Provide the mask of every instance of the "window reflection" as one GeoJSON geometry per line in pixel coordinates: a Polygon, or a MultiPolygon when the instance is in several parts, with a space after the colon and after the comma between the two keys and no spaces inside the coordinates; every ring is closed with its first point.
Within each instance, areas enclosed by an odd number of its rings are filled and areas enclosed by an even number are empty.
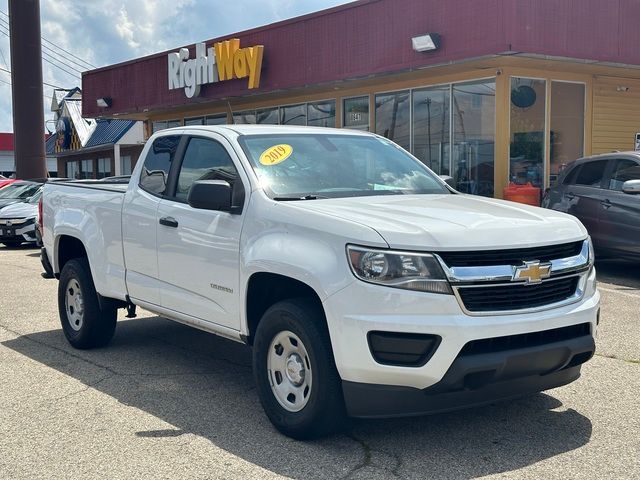
{"type": "Polygon", "coordinates": [[[492,197],[494,192],[494,155],[495,133],[495,80],[461,84],[453,84],[452,89],[451,111],[453,116],[453,176],[455,180],[457,189],[462,192],[492,197]]]}
{"type": "Polygon", "coordinates": [[[410,150],[410,96],[409,91],[379,94],[375,98],[375,113],[376,133],[385,137],[393,141],[407,150],[410,150]]]}
{"type": "Polygon", "coordinates": [[[582,84],[552,81],[551,86],[550,160],[550,172],[549,177],[551,186],[555,184],[560,173],[573,161],[583,156],[584,132],[585,85],[582,84]]]}
{"type": "Polygon", "coordinates": [[[369,129],[369,97],[367,96],[344,99],[343,104],[343,126],[346,128],[368,131],[369,129]]]}
{"type": "Polygon", "coordinates": [[[546,81],[515,77],[511,79],[510,108],[510,181],[519,184],[530,183],[538,188],[544,184],[545,132],[546,81]]]}
{"type": "Polygon", "coordinates": [[[413,91],[413,154],[436,173],[444,175],[449,175],[450,110],[450,85],[413,91]]]}
{"type": "Polygon", "coordinates": [[[295,105],[280,107],[280,125],[306,125],[306,104],[301,104],[299,105],[295,105]]]}
{"type": "Polygon", "coordinates": [[[307,104],[307,125],[311,126],[326,127],[335,127],[335,116],[336,104],[335,100],[316,102],[307,104]]]}
{"type": "Polygon", "coordinates": [[[256,123],[261,124],[267,124],[278,125],[278,110],[277,106],[272,108],[257,109],[256,114],[256,123]]]}

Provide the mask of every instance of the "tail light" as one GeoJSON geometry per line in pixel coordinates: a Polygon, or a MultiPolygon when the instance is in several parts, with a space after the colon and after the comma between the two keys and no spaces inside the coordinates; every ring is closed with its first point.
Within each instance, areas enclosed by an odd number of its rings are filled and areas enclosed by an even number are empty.
{"type": "Polygon", "coordinates": [[[43,196],[41,195],[39,200],[38,203],[38,217],[37,221],[40,229],[41,234],[43,231],[43,196]]]}

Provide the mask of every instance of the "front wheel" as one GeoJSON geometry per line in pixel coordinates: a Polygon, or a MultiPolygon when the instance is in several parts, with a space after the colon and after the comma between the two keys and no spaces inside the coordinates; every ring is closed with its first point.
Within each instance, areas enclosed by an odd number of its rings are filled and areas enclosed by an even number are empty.
{"type": "Polygon", "coordinates": [[[336,369],[325,319],[321,308],[308,299],[294,299],[276,303],[265,312],[256,331],[253,352],[253,370],[260,400],[269,419],[279,431],[293,438],[304,439],[320,437],[334,432],[342,425],[345,414],[340,378],[336,369]]]}
{"type": "Polygon", "coordinates": [[[87,349],[104,346],[109,343],[114,334],[117,320],[117,308],[101,308],[92,278],[87,258],[69,260],[61,271],[58,289],[58,302],[61,325],[66,338],[73,347],[80,349],[87,349]]]}

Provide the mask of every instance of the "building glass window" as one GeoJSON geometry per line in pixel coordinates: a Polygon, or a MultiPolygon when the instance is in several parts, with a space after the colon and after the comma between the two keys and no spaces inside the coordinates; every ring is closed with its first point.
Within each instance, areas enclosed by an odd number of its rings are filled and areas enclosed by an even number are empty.
{"type": "Polygon", "coordinates": [[[369,131],[369,96],[364,96],[360,97],[343,99],[343,126],[346,128],[369,131]]]}
{"type": "Polygon", "coordinates": [[[235,124],[256,124],[256,117],[255,110],[246,110],[248,111],[234,112],[233,117],[235,124]]]}
{"type": "Polygon", "coordinates": [[[130,155],[125,155],[120,157],[120,175],[131,175],[132,171],[132,159],[130,155]]]}
{"type": "Polygon", "coordinates": [[[301,104],[299,105],[293,105],[280,107],[280,125],[306,125],[306,104],[301,104]]]}
{"type": "Polygon", "coordinates": [[[277,125],[279,120],[278,107],[269,108],[259,109],[256,112],[256,123],[261,124],[266,124],[277,125]]]}
{"type": "Polygon", "coordinates": [[[155,121],[152,123],[152,127],[153,133],[169,128],[179,127],[181,124],[180,120],[167,120],[165,121],[155,121]]]}
{"type": "Polygon", "coordinates": [[[457,189],[461,192],[491,197],[494,195],[494,155],[495,133],[495,80],[486,80],[476,82],[453,85],[451,106],[453,130],[452,159],[452,169],[457,189]]]}
{"type": "Polygon", "coordinates": [[[190,118],[185,118],[184,121],[184,125],[186,126],[199,125],[204,125],[204,117],[194,117],[190,118]]]}
{"type": "Polygon", "coordinates": [[[111,176],[111,158],[98,158],[98,167],[97,174],[96,178],[103,178],[111,176]]]}
{"type": "Polygon", "coordinates": [[[94,178],[93,170],[94,172],[93,164],[93,160],[82,160],[81,163],[80,169],[79,178],[84,179],[90,179],[94,178]]]}
{"type": "Polygon", "coordinates": [[[336,104],[335,100],[327,100],[329,101],[324,101],[309,103],[307,105],[307,125],[311,126],[326,127],[335,127],[336,104]]]}
{"type": "Polygon", "coordinates": [[[449,147],[450,143],[450,86],[446,85],[418,90],[414,90],[412,103],[413,111],[413,154],[436,173],[440,175],[449,175],[450,169],[449,147]]]}
{"type": "Polygon", "coordinates": [[[409,91],[379,94],[375,96],[375,132],[391,140],[407,150],[410,150],[410,111],[411,107],[409,91]]]}
{"type": "Polygon", "coordinates": [[[525,184],[529,182],[536,187],[542,187],[544,183],[546,94],[546,80],[541,80],[513,77],[511,81],[510,100],[510,154],[509,175],[510,181],[519,184],[525,184]]]}
{"type": "Polygon", "coordinates": [[[205,120],[205,124],[208,125],[222,125],[227,124],[227,114],[222,113],[224,114],[218,114],[207,116],[205,120]]]}
{"type": "Polygon", "coordinates": [[[79,179],[80,177],[80,162],[78,161],[70,161],[66,163],[66,177],[70,179],[79,179]]]}
{"type": "Polygon", "coordinates": [[[573,161],[583,156],[585,107],[585,84],[551,81],[551,88],[550,150],[550,165],[549,180],[551,185],[555,184],[560,173],[573,161]]]}

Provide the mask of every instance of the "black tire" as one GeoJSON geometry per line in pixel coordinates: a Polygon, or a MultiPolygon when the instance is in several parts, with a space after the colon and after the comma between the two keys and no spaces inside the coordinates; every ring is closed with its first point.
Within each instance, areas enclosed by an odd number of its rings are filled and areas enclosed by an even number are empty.
{"type": "Polygon", "coordinates": [[[325,318],[320,306],[308,299],[292,299],[276,303],[265,312],[257,328],[253,348],[253,370],[259,397],[266,414],[275,427],[286,436],[301,440],[322,437],[337,431],[342,427],[346,416],[340,378],[336,368],[325,318]],[[268,358],[272,341],[280,334],[288,331],[296,335],[302,342],[310,363],[309,370],[313,375],[306,403],[300,411],[290,411],[282,406],[271,386],[272,376],[268,368],[268,358]]]}
{"type": "Polygon", "coordinates": [[[6,247],[11,248],[17,248],[23,243],[20,241],[4,241],[6,242],[2,242],[6,247]]]}
{"type": "Polygon", "coordinates": [[[60,275],[58,290],[58,303],[60,320],[65,337],[73,347],[80,349],[87,349],[105,346],[109,343],[113,336],[115,331],[117,316],[117,309],[112,307],[101,309],[91,274],[89,264],[85,257],[68,261],[64,266],[60,275]],[[67,305],[67,295],[77,294],[79,286],[80,302],[71,302],[67,305]]]}

